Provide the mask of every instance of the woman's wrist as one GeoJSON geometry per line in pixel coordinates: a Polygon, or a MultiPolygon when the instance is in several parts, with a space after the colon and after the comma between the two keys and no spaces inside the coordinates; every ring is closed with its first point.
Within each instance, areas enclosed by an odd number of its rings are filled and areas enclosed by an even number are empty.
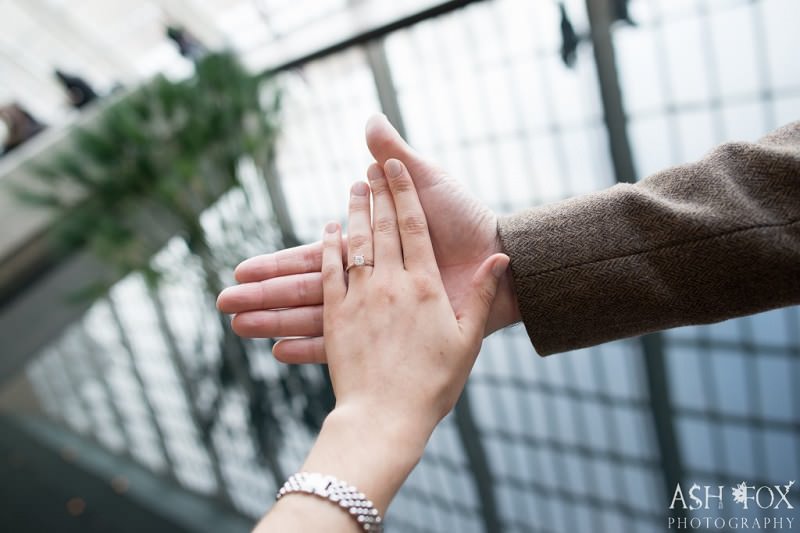
{"type": "Polygon", "coordinates": [[[421,425],[386,412],[374,411],[354,405],[338,406],[326,418],[317,439],[301,470],[331,475],[356,487],[371,500],[380,513],[384,514],[391,500],[420,459],[433,428],[421,425]]]}
{"type": "MultiPolygon", "coordinates": [[[[326,418],[315,443],[300,470],[334,476],[363,492],[382,516],[398,490],[420,459],[432,429],[414,422],[409,422],[407,418],[366,408],[356,404],[344,405],[339,404],[326,418]]],[[[315,496],[303,494],[289,494],[278,501],[272,510],[256,528],[256,533],[275,531],[307,531],[356,532],[362,530],[347,512],[335,504],[315,496]]]]}

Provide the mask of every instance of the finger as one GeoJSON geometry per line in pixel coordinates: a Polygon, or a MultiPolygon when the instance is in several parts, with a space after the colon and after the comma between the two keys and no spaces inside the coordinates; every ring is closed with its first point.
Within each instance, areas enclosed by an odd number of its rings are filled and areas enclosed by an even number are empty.
{"type": "Polygon", "coordinates": [[[322,304],[322,281],[320,272],[289,275],[228,287],[221,292],[217,300],[217,307],[221,312],[231,314],[254,310],[266,310],[317,305],[322,304]]]}
{"type": "Polygon", "coordinates": [[[233,330],[242,337],[255,338],[266,338],[300,336],[306,337],[320,335],[322,331],[323,324],[322,319],[323,305],[302,307],[280,310],[261,310],[244,312],[234,316],[231,323],[233,330]]]}
{"type": "Polygon", "coordinates": [[[421,205],[413,182],[405,166],[399,161],[395,159],[389,159],[384,166],[385,173],[393,198],[396,211],[404,261],[406,269],[428,269],[437,267],[428,229],[426,217],[421,205]]]}
{"type": "Polygon", "coordinates": [[[367,145],[371,153],[377,162],[382,165],[392,158],[399,159],[407,164],[418,187],[424,188],[434,184],[441,177],[431,171],[431,165],[418,155],[403,139],[397,131],[390,123],[384,114],[375,114],[366,122],[365,132],[367,145]]]}
{"type": "Polygon", "coordinates": [[[382,168],[377,164],[373,163],[368,169],[367,173],[373,198],[373,246],[376,259],[376,268],[380,269],[398,265],[403,268],[401,245],[394,202],[382,168]]]}
{"type": "Polygon", "coordinates": [[[324,337],[301,338],[282,339],[275,344],[272,349],[272,353],[276,359],[284,363],[293,364],[311,364],[309,363],[324,364],[327,362],[324,346],[324,337]]]}
{"type": "MultiPolygon", "coordinates": [[[[364,182],[356,182],[351,188],[348,219],[348,265],[354,265],[357,256],[362,256],[367,263],[371,263],[373,259],[372,229],[370,211],[369,186],[364,182]]],[[[348,280],[349,286],[357,286],[365,281],[371,274],[372,270],[371,266],[356,266],[348,269],[348,280]]]]}
{"type": "Polygon", "coordinates": [[[341,259],[342,255],[341,230],[338,223],[330,222],[326,225],[323,240],[322,267],[321,265],[323,288],[323,300],[325,308],[329,311],[336,309],[346,294],[346,287],[344,277],[344,268],[341,259]]]}
{"type": "MultiPolygon", "coordinates": [[[[235,268],[234,275],[237,282],[242,283],[252,282],[294,274],[313,272],[319,272],[321,268],[322,254],[322,241],[295,247],[268,254],[263,254],[246,259],[235,268]]],[[[346,237],[343,237],[343,249],[346,249],[346,237]]]]}
{"type": "Polygon", "coordinates": [[[258,255],[245,260],[236,267],[234,273],[235,279],[241,283],[253,282],[293,274],[320,271],[322,255],[322,242],[318,242],[311,244],[298,246],[268,254],[258,255]]]}
{"type": "Polygon", "coordinates": [[[499,281],[509,264],[509,256],[502,254],[494,254],[485,260],[476,271],[470,283],[470,290],[459,315],[456,317],[461,325],[462,329],[470,339],[482,339],[488,318],[490,309],[495,298],[499,281]]]}

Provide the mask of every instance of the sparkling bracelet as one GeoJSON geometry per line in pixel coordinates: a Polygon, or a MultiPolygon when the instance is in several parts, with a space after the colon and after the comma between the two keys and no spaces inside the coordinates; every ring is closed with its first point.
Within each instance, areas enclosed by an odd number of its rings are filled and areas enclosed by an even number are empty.
{"type": "Polygon", "coordinates": [[[383,533],[383,521],[373,503],[354,487],[332,476],[316,473],[300,472],[290,476],[276,496],[277,501],[287,494],[296,493],[303,493],[315,495],[326,499],[336,504],[351,515],[365,531],[383,533]]]}

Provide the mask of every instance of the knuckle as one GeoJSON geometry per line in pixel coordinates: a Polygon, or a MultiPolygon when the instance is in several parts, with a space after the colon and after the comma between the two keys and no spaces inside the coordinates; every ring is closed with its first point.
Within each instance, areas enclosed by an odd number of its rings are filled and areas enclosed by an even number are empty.
{"type": "Polygon", "coordinates": [[[410,177],[405,173],[401,173],[400,175],[395,177],[389,178],[391,187],[394,193],[403,193],[411,191],[414,189],[413,183],[410,177]]]}
{"type": "Polygon", "coordinates": [[[397,300],[398,296],[396,290],[388,280],[387,280],[378,284],[375,289],[376,298],[382,303],[388,305],[393,305],[397,300]]]}
{"type": "MultiPolygon", "coordinates": [[[[334,237],[326,235],[325,239],[323,240],[321,253],[320,256],[321,261],[324,262],[324,258],[325,250],[334,251],[338,249],[341,243],[334,238],[334,237]]],[[[313,255],[307,255],[304,259],[306,266],[310,266],[313,259],[313,255]]]]}
{"type": "Polygon", "coordinates": [[[331,283],[336,281],[339,271],[336,265],[328,264],[327,265],[323,265],[321,273],[322,277],[324,283],[331,283]]]}
{"type": "Polygon", "coordinates": [[[419,300],[426,300],[433,299],[438,294],[437,287],[432,278],[426,274],[422,274],[412,277],[413,290],[419,300]]]}
{"type": "Polygon", "coordinates": [[[397,220],[393,217],[381,217],[376,220],[375,225],[375,232],[383,234],[391,234],[397,232],[397,220]]]}
{"type": "Polygon", "coordinates": [[[367,200],[360,198],[351,200],[349,209],[351,213],[354,212],[359,212],[368,211],[370,205],[368,199],[367,200]]]}
{"type": "Polygon", "coordinates": [[[369,244],[370,240],[368,236],[363,234],[356,234],[349,237],[349,244],[352,249],[360,249],[365,247],[369,244]]]}
{"type": "Polygon", "coordinates": [[[373,196],[375,197],[384,195],[388,193],[388,185],[385,178],[380,178],[375,180],[371,184],[371,188],[373,196]]]}
{"type": "Polygon", "coordinates": [[[324,319],[323,310],[320,306],[312,310],[311,315],[311,321],[315,329],[322,330],[324,319]]]}
{"type": "Polygon", "coordinates": [[[313,250],[315,249],[306,249],[302,255],[301,261],[305,270],[308,271],[312,271],[315,265],[318,265],[321,261],[322,249],[313,250]]]}
{"type": "Polygon", "coordinates": [[[400,227],[405,233],[417,235],[427,233],[427,223],[424,216],[417,214],[403,216],[400,222],[400,227]]]}
{"type": "Polygon", "coordinates": [[[308,279],[304,277],[302,279],[301,277],[297,286],[297,295],[301,302],[306,301],[310,291],[308,279]]]}
{"type": "Polygon", "coordinates": [[[263,281],[258,284],[260,291],[259,295],[262,308],[267,308],[267,304],[269,297],[268,291],[267,290],[266,283],[263,281]]]}

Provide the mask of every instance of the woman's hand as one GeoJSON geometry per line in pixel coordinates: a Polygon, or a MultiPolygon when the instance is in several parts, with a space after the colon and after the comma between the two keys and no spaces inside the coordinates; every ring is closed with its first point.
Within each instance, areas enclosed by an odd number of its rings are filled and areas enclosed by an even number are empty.
{"type": "Polygon", "coordinates": [[[361,255],[369,262],[374,257],[374,266],[353,266],[346,284],[342,265],[341,236],[337,223],[328,224],[323,240],[322,268],[324,308],[323,322],[325,350],[339,408],[368,412],[373,416],[389,416],[418,421],[420,428],[429,433],[453,406],[458,398],[480,348],[486,322],[500,278],[506,270],[508,259],[504,254],[495,254],[483,261],[472,278],[467,297],[458,315],[454,312],[443,285],[432,246],[425,215],[408,171],[400,161],[390,158],[383,169],[373,164],[368,171],[374,202],[374,218],[370,219],[369,187],[364,183],[356,183],[351,190],[349,218],[348,260],[352,265],[354,256],[361,255]]]}
{"type": "MultiPolygon", "coordinates": [[[[341,230],[336,222],[326,225],[322,256],[324,345],[336,399],[336,408],[329,414],[302,470],[335,476],[364,492],[382,514],[419,459],[434,427],[456,403],[480,348],[488,313],[496,294],[498,282],[510,261],[504,254],[493,254],[480,264],[470,282],[469,291],[458,313],[454,312],[438,271],[425,216],[413,183],[404,165],[391,158],[383,168],[373,164],[368,171],[375,213],[370,217],[370,188],[362,181],[351,188],[347,258],[352,265],[356,256],[363,256],[366,265],[350,267],[346,281],[342,260],[341,230]]],[[[279,500],[255,531],[319,531],[342,532],[359,530],[355,522],[337,506],[314,497],[290,494],[279,500]]],[[[293,343],[307,343],[307,339],[285,339],[276,344],[276,352],[291,353],[293,343]]]]}

